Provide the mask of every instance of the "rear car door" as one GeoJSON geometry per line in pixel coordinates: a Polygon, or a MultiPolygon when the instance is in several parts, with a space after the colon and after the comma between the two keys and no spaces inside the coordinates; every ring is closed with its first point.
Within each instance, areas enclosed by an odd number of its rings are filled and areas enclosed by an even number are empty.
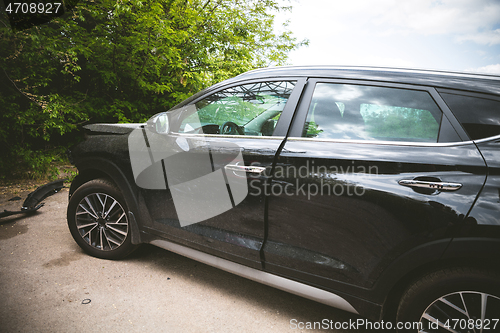
{"type": "Polygon", "coordinates": [[[152,222],[146,227],[149,231],[162,237],[217,256],[257,268],[261,268],[260,252],[264,238],[264,214],[265,204],[263,187],[266,171],[271,165],[287,131],[305,80],[290,78],[285,79],[269,78],[242,82],[224,86],[197,99],[183,108],[169,112],[171,132],[167,135],[148,134],[148,145],[157,147],[160,157],[152,168],[158,171],[156,181],[142,189],[142,194],[152,222]],[[252,168],[252,164],[258,164],[259,168],[252,168]]]}
{"type": "Polygon", "coordinates": [[[263,250],[268,271],[308,282],[329,290],[339,290],[356,295],[364,295],[362,290],[373,287],[381,275],[396,264],[411,266],[440,257],[453,236],[456,225],[468,223],[466,217],[485,180],[486,168],[484,161],[474,144],[470,142],[458,123],[433,88],[395,84],[341,80],[310,79],[287,140],[277,160],[269,198],[268,237],[263,250]],[[416,249],[413,256],[404,256],[416,249]]]}

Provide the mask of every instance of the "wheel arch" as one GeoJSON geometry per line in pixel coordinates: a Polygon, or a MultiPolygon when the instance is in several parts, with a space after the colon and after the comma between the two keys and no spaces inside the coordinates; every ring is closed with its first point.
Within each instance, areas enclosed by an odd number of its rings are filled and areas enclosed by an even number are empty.
{"type": "Polygon", "coordinates": [[[387,295],[383,305],[381,317],[394,318],[398,305],[400,299],[404,292],[409,286],[425,276],[444,269],[466,267],[500,272],[498,265],[498,256],[500,253],[500,239],[470,238],[458,238],[450,241],[442,256],[435,260],[429,261],[416,266],[402,274],[386,294],[387,295]]]}
{"type": "Polygon", "coordinates": [[[132,244],[142,244],[138,218],[139,214],[138,193],[132,187],[130,181],[123,171],[114,163],[104,158],[95,157],[86,159],[77,163],[77,167],[79,172],[72,182],[69,191],[69,198],[71,198],[72,194],[83,184],[94,179],[104,178],[113,183],[118,188],[125,198],[128,208],[128,212],[131,231],[131,238],[132,244]]]}

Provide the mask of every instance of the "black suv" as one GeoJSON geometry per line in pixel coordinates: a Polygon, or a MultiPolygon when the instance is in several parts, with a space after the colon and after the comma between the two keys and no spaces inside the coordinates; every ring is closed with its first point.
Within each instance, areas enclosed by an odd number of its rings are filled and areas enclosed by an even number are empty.
{"type": "Polygon", "coordinates": [[[101,258],[118,259],[126,256],[142,243],[149,243],[254,280],[375,320],[392,316],[395,328],[426,332],[492,332],[500,328],[500,76],[415,70],[351,67],[278,67],[251,71],[215,85],[191,97],[168,111],[154,116],[145,124],[98,124],[86,126],[86,140],[73,148],[69,156],[80,172],[71,185],[67,217],[73,238],[88,254],[101,258]]]}

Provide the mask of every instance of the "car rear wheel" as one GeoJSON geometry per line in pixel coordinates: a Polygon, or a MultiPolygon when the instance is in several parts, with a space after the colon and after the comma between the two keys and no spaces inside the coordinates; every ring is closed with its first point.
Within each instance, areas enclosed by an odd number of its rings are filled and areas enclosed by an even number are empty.
{"type": "Polygon", "coordinates": [[[67,212],[67,219],[69,228],[73,237],[80,247],[87,253],[98,258],[109,259],[120,259],[126,257],[137,247],[131,243],[130,223],[128,217],[128,209],[125,201],[120,191],[110,182],[104,179],[95,179],[84,184],[75,191],[70,200],[67,212]]]}
{"type": "Polygon", "coordinates": [[[401,332],[446,332],[465,333],[494,332],[500,329],[500,273],[466,267],[446,269],[427,275],[409,287],[403,295],[397,313],[397,322],[405,324],[413,329],[401,330],[401,332]],[[418,329],[410,325],[417,322],[421,325],[418,329]]]}

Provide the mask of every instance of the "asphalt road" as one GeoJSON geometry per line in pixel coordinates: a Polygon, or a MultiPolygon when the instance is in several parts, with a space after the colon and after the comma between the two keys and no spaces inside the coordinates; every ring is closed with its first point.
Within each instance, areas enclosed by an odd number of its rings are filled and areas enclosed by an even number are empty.
{"type": "MultiPolygon", "coordinates": [[[[7,332],[238,332],[323,332],[327,330],[299,329],[299,325],[326,320],[331,323],[357,321],[358,316],[271,288],[149,245],[143,246],[126,260],[112,261],[93,258],[83,253],[71,237],[66,222],[67,188],[46,199],[45,204],[35,215],[29,216],[18,215],[0,219],[0,332],[7,332]]],[[[0,211],[19,209],[27,193],[23,193],[21,201],[7,202],[4,197],[0,202],[0,211]]],[[[368,332],[364,329],[354,330],[332,330],[336,332],[368,332]]]]}

